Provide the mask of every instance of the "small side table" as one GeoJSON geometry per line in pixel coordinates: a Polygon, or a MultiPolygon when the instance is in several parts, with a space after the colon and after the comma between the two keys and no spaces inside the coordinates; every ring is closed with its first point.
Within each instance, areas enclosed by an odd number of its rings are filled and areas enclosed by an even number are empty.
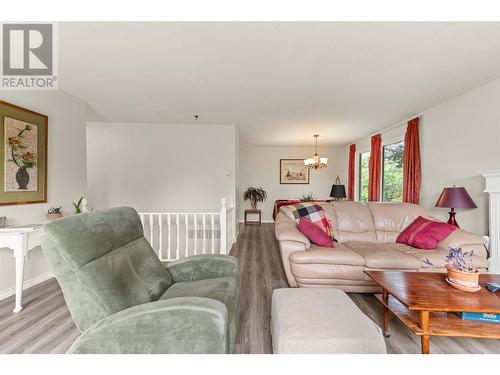
{"type": "Polygon", "coordinates": [[[247,223],[258,223],[260,226],[261,222],[261,210],[259,209],[245,209],[244,212],[244,224],[247,225],[247,223]],[[249,214],[258,214],[258,221],[248,221],[247,219],[247,215],[249,214]]]}
{"type": "Polygon", "coordinates": [[[28,256],[29,252],[38,246],[40,246],[43,230],[42,225],[30,225],[23,227],[5,227],[0,230],[0,248],[7,248],[12,250],[15,258],[15,307],[13,312],[17,313],[22,310],[22,304],[21,304],[23,289],[24,265],[25,260],[28,256]]]}

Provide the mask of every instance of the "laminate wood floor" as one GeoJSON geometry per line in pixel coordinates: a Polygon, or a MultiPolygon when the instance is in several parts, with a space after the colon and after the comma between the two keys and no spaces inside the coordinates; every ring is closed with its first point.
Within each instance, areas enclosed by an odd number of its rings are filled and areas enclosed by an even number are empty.
{"type": "MultiPolygon", "coordinates": [[[[240,271],[241,299],[239,328],[236,340],[235,353],[272,353],[269,322],[272,291],[276,288],[288,287],[282,266],[277,243],[274,237],[274,224],[240,226],[239,238],[230,253],[240,260],[240,271]]],[[[54,278],[26,290],[23,299],[24,310],[17,314],[12,313],[14,302],[13,296],[0,301],[0,353],[64,353],[79,334],[66,306],[60,287],[54,278]]],[[[500,354],[500,340],[488,340],[436,337],[431,337],[431,353],[493,353],[500,354]]],[[[389,353],[420,353],[420,339],[396,319],[392,317],[390,321],[391,338],[385,340],[389,353]]],[[[382,315],[380,306],[372,295],[364,294],[349,294],[362,311],[377,323],[381,323],[382,315]]]]}

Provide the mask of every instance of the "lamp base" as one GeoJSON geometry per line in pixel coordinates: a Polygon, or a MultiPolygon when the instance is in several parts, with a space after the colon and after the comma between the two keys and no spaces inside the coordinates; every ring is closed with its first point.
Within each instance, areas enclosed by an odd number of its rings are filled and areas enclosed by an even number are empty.
{"type": "Polygon", "coordinates": [[[448,224],[456,226],[458,228],[460,228],[456,220],[455,215],[456,213],[453,208],[452,208],[450,212],[449,213],[449,220],[447,222],[448,224]]]}

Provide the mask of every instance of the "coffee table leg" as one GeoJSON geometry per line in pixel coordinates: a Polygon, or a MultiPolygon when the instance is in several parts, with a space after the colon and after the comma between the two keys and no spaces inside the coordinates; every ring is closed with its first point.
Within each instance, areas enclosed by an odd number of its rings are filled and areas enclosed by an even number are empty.
{"type": "Polygon", "coordinates": [[[421,311],[420,314],[420,325],[422,330],[424,334],[421,337],[421,353],[424,354],[429,354],[429,334],[425,334],[429,332],[429,311],[421,311]]]}
{"type": "Polygon", "coordinates": [[[384,288],[383,293],[383,295],[382,295],[384,303],[383,308],[383,329],[384,337],[389,338],[390,336],[389,332],[388,331],[388,316],[389,312],[387,307],[388,305],[388,294],[386,290],[384,288]]]}

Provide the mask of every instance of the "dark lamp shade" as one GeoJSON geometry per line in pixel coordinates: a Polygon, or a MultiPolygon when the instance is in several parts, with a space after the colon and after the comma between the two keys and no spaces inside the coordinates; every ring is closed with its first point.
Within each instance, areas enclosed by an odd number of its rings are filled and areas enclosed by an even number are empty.
{"type": "Polygon", "coordinates": [[[478,208],[464,187],[447,187],[443,189],[443,190],[435,206],[437,207],[450,208],[478,208]]]}
{"type": "Polygon", "coordinates": [[[337,198],[337,199],[346,198],[346,194],[345,187],[344,185],[333,184],[331,189],[330,196],[330,197],[337,198]]]}

